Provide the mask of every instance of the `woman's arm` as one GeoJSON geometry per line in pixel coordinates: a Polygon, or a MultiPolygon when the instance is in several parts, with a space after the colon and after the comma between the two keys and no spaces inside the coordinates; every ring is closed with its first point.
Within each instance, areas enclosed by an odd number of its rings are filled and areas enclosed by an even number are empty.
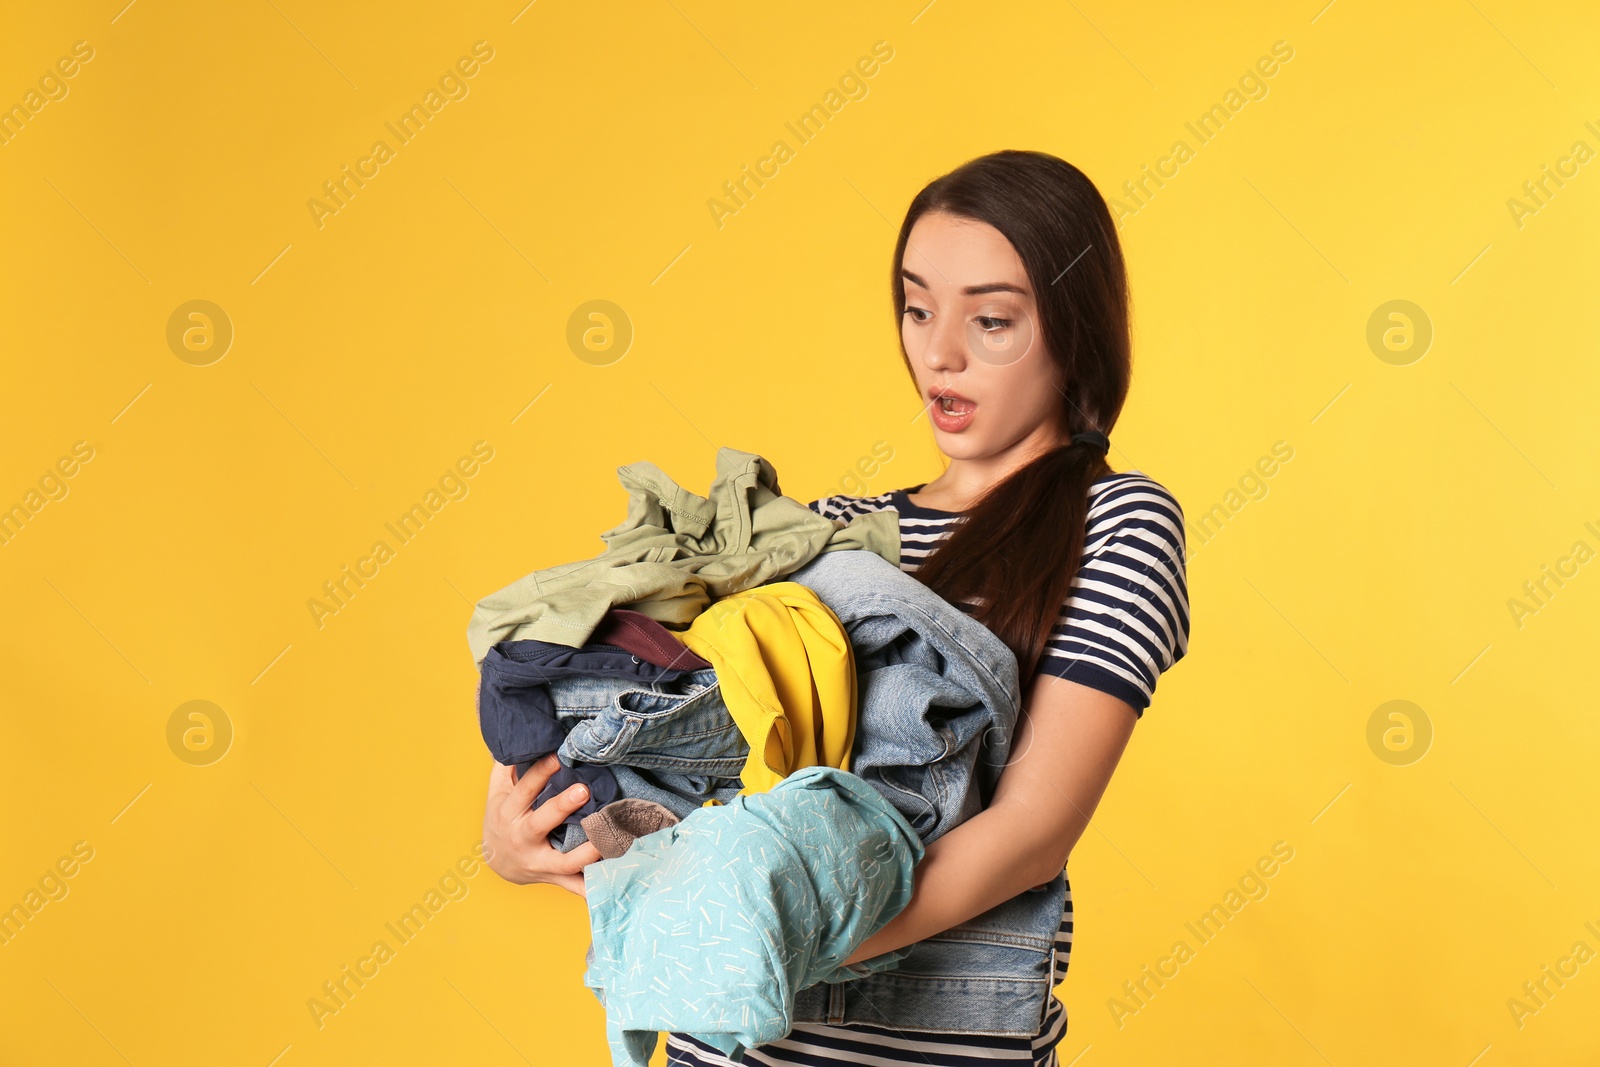
{"type": "Polygon", "coordinates": [[[855,964],[949,929],[1033,887],[1051,881],[1062,869],[1100,801],[1135,726],[1136,714],[1128,703],[1099,690],[1042,673],[1033,682],[1018,723],[1010,756],[989,807],[929,844],[922,861],[915,867],[913,897],[904,910],[867,940],[844,962],[855,964]]]}

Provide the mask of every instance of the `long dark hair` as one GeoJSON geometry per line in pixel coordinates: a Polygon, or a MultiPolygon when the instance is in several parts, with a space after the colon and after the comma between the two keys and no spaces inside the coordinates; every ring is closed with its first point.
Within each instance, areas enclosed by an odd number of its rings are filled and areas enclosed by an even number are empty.
{"type": "MultiPolygon", "coordinates": [[[[1083,172],[1056,156],[1036,151],[1005,150],[976,158],[928,184],[911,203],[901,226],[893,258],[892,293],[902,356],[915,384],[916,378],[899,329],[907,304],[901,268],[909,234],[923,213],[935,211],[990,224],[1010,241],[1024,265],[1039,308],[1037,340],[1063,371],[1060,422],[1067,434],[1094,429],[1109,436],[1125,401],[1131,374],[1128,285],[1117,230],[1103,197],[1083,172]]],[[[1023,688],[1032,678],[1083,559],[1090,485],[1111,471],[1104,457],[1089,444],[1068,444],[1038,456],[989,489],[918,568],[915,575],[946,600],[973,602],[976,616],[1016,653],[1023,688]]]]}

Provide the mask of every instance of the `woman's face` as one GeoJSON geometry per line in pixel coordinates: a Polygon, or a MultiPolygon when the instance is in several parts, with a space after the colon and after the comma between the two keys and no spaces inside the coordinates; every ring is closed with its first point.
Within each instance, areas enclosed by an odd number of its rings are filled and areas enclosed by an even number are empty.
{"type": "Polygon", "coordinates": [[[902,338],[940,450],[953,459],[980,459],[1004,454],[1019,446],[1027,453],[1043,452],[1063,441],[1060,425],[1062,373],[1047,351],[1039,325],[1036,299],[1020,257],[1007,239],[988,223],[931,212],[920,217],[909,234],[902,265],[907,307],[901,323],[902,338]],[[946,393],[955,395],[949,403],[936,399],[946,393]]]}

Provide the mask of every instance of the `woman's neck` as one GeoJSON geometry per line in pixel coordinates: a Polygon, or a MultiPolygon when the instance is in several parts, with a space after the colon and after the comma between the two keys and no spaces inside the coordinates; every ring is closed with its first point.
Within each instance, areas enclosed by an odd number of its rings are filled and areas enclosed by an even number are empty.
{"type": "Polygon", "coordinates": [[[942,511],[961,512],[968,510],[992,487],[1034,459],[1066,443],[1066,439],[1042,427],[1002,452],[989,456],[973,458],[953,458],[944,472],[924,485],[911,501],[916,505],[942,511]]]}

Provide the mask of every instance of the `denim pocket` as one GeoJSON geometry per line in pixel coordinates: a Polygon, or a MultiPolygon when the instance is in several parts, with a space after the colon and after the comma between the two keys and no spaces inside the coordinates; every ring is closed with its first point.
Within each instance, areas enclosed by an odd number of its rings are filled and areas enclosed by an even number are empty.
{"type": "Polygon", "coordinates": [[[713,668],[690,673],[670,690],[630,688],[616,692],[607,707],[572,724],[560,751],[576,762],[627,766],[642,773],[655,772],[667,778],[681,776],[717,779],[740,776],[748,758],[749,746],[727,708],[713,668]]]}

